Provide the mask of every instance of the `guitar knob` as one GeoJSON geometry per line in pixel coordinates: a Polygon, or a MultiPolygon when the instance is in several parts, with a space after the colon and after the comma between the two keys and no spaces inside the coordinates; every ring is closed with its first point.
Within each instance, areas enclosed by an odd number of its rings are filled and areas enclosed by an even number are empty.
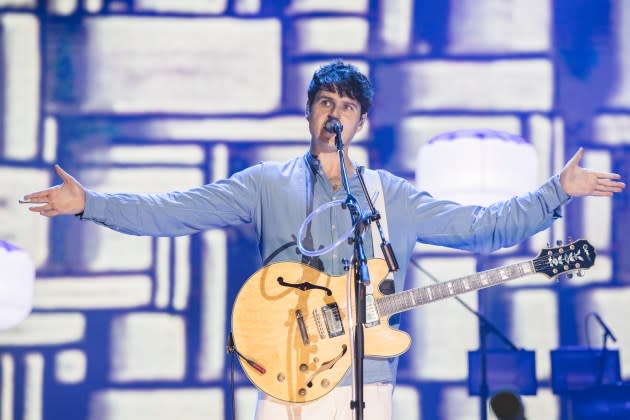
{"type": "Polygon", "coordinates": [[[299,388],[298,394],[301,396],[305,396],[306,394],[306,389],[302,388],[300,390],[299,388]]]}
{"type": "Polygon", "coordinates": [[[574,278],[573,277],[573,275],[574,274],[571,273],[567,274],[567,278],[570,279],[574,278]]]}
{"type": "Polygon", "coordinates": [[[583,277],[585,273],[584,272],[584,271],[580,269],[580,270],[577,271],[578,278],[579,277],[583,277]]]}

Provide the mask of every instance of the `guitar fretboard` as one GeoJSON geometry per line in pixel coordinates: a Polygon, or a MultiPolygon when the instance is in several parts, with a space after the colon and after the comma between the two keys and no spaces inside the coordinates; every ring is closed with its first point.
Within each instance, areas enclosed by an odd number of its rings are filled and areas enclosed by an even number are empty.
{"type": "Polygon", "coordinates": [[[532,261],[528,261],[478,273],[468,276],[436,284],[404,291],[381,297],[376,302],[378,311],[381,316],[387,316],[408,310],[418,306],[426,304],[442,299],[468,292],[488,287],[514,279],[528,275],[536,272],[532,261]]]}

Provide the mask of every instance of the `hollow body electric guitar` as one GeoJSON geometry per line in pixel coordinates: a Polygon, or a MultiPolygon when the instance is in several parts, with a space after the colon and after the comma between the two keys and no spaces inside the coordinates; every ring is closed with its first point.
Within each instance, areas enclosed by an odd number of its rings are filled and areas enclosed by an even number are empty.
{"type": "MultiPolygon", "coordinates": [[[[351,366],[350,333],[347,321],[347,287],[346,276],[329,276],[309,266],[295,262],[279,262],[263,267],[249,278],[240,291],[234,304],[232,320],[234,346],[244,371],[257,388],[277,399],[294,403],[308,402],[319,398],[331,391],[351,366]]],[[[562,246],[543,249],[537,257],[531,260],[424,287],[383,295],[374,287],[374,303],[367,305],[365,330],[365,357],[393,357],[401,354],[409,348],[412,339],[405,333],[389,327],[388,318],[392,315],[445,298],[491,286],[536,273],[542,273],[552,278],[567,272],[591,268],[596,256],[594,248],[585,240],[579,240],[562,246]]],[[[389,271],[384,260],[374,259],[367,262],[371,279],[383,279],[389,271]]]]}

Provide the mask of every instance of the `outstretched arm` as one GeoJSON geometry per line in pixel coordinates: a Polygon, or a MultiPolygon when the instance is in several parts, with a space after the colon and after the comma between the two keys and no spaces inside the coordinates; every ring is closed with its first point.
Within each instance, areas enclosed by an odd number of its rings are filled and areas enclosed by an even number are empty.
{"type": "Polygon", "coordinates": [[[85,208],[85,189],[76,179],[62,169],[59,165],[55,165],[55,171],[62,180],[62,184],[57,185],[38,192],[34,192],[23,197],[25,201],[36,204],[43,204],[38,206],[30,207],[29,210],[49,217],[60,215],[73,215],[83,212],[85,208]]]}
{"type": "Polygon", "coordinates": [[[584,149],[580,148],[572,158],[567,163],[560,173],[560,183],[565,193],[573,197],[588,196],[611,196],[615,193],[621,192],[625,187],[625,183],[617,181],[621,176],[615,173],[601,172],[583,168],[578,165],[584,154],[584,149]]]}
{"type": "Polygon", "coordinates": [[[62,215],[81,215],[81,219],[94,222],[126,234],[156,236],[175,236],[186,235],[211,228],[223,227],[252,222],[259,205],[263,165],[259,164],[234,174],[229,178],[186,190],[157,193],[99,193],[85,188],[75,179],[56,165],[55,170],[64,183],[25,196],[25,202],[35,204],[29,210],[48,217],[62,215]]]}

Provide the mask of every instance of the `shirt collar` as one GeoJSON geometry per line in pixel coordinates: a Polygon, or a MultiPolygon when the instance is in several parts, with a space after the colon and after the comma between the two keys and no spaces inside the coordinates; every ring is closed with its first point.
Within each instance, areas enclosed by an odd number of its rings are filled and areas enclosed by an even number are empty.
{"type": "Polygon", "coordinates": [[[313,172],[314,173],[318,173],[320,169],[321,165],[321,164],[318,158],[314,155],[310,151],[307,151],[305,155],[305,159],[307,163],[313,172]]]}

